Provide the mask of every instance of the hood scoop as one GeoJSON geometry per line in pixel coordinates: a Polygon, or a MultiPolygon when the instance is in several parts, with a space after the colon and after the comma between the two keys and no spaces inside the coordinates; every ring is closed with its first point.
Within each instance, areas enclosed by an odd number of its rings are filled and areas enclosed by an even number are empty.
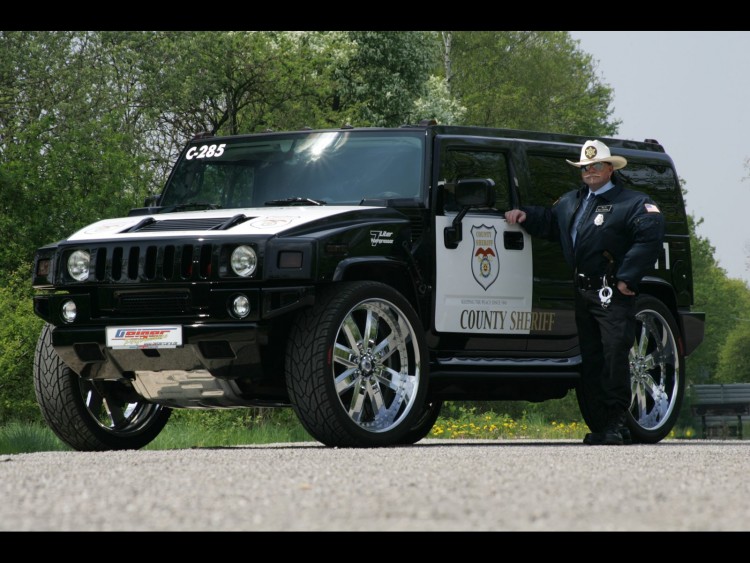
{"type": "Polygon", "coordinates": [[[145,218],[135,225],[121,232],[123,233],[132,232],[152,232],[175,231],[194,231],[217,230],[227,230],[255,217],[249,217],[243,214],[238,214],[231,217],[214,217],[183,219],[172,219],[158,220],[151,216],[145,218]]]}

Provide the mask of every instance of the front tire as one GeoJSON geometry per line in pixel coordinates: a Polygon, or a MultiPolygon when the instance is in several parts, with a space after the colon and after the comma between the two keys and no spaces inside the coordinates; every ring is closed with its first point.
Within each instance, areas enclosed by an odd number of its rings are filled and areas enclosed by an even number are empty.
{"type": "Polygon", "coordinates": [[[52,346],[51,326],[47,324],[43,328],[36,346],[34,364],[34,385],[36,397],[43,416],[48,425],[61,440],[74,449],[80,451],[97,451],[139,449],[151,442],[165,426],[171,414],[171,409],[143,401],[126,383],[117,381],[92,381],[83,379],[62,361],[52,346]]]}
{"type": "Polygon", "coordinates": [[[427,436],[435,424],[441,412],[443,402],[440,400],[435,400],[427,402],[422,409],[422,413],[412,428],[397,442],[402,445],[410,445],[420,441],[427,436]]]}
{"type": "MultiPolygon", "coordinates": [[[[679,331],[673,315],[661,301],[649,295],[641,295],[636,298],[636,338],[629,354],[631,385],[631,401],[627,423],[634,442],[647,443],[656,443],[668,436],[677,420],[682,403],[685,385],[685,367],[684,356],[678,343],[679,331]]],[[[587,398],[580,384],[576,390],[580,410],[586,423],[593,432],[600,432],[604,426],[604,413],[596,411],[597,406],[587,398]]]]}
{"type": "Polygon", "coordinates": [[[345,447],[379,447],[399,444],[421,417],[427,389],[427,356],[423,330],[420,320],[407,300],[391,287],[378,282],[363,281],[341,284],[320,295],[315,306],[299,315],[291,332],[286,357],[286,384],[293,407],[304,428],[317,440],[328,446],[345,447]]]}

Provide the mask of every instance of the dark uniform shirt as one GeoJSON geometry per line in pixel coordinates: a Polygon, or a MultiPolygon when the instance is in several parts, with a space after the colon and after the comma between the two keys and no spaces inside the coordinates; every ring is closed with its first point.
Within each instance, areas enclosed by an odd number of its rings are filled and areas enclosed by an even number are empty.
{"type": "Polygon", "coordinates": [[[648,270],[652,268],[660,253],[665,231],[665,222],[662,214],[652,199],[642,193],[617,185],[601,195],[595,195],[595,200],[581,221],[578,231],[575,250],[570,232],[577,211],[589,192],[588,186],[565,193],[551,208],[536,206],[520,207],[528,215],[522,226],[532,235],[560,242],[566,260],[576,273],[591,277],[609,275],[625,282],[631,290],[637,291],[640,280],[648,270]]]}

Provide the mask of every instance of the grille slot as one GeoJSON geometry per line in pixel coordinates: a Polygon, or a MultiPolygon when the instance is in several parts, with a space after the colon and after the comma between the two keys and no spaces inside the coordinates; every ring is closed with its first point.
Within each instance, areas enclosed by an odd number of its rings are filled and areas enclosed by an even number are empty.
{"type": "Polygon", "coordinates": [[[117,295],[115,303],[116,313],[125,316],[131,316],[178,315],[190,312],[190,296],[188,291],[181,291],[179,292],[122,293],[117,295]]]}

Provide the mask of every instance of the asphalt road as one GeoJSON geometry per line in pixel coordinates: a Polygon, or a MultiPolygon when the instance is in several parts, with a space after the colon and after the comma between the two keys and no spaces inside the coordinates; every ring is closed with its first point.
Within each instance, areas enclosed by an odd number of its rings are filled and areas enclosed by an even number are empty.
{"type": "Polygon", "coordinates": [[[55,452],[0,456],[0,531],[613,531],[750,531],[750,441],[664,441],[655,445],[589,447],[573,441],[459,441],[425,440],[413,446],[382,449],[334,449],[308,443],[160,451],[136,451],[95,453],[55,452]]]}

